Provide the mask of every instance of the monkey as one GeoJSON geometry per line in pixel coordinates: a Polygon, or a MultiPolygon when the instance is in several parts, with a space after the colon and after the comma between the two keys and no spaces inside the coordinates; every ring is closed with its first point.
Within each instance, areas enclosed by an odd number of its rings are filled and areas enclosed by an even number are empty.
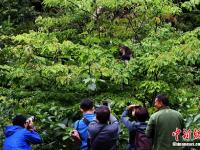
{"type": "Polygon", "coordinates": [[[163,20],[167,23],[171,23],[171,24],[174,28],[177,24],[177,17],[173,15],[165,15],[164,17],[163,15],[163,20]]]}
{"type": "Polygon", "coordinates": [[[34,6],[35,11],[42,12],[43,12],[44,7],[43,4],[42,0],[31,0],[31,5],[34,6]]]}
{"type": "Polygon", "coordinates": [[[119,47],[119,57],[120,59],[125,61],[129,61],[132,56],[132,52],[130,48],[126,46],[122,45],[120,46],[119,47]]]}

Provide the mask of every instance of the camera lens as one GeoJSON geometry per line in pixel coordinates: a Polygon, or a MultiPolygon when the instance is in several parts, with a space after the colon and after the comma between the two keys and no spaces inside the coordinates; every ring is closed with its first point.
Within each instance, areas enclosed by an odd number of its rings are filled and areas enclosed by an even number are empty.
{"type": "Polygon", "coordinates": [[[105,101],[101,103],[105,106],[108,106],[108,102],[105,101]]]}

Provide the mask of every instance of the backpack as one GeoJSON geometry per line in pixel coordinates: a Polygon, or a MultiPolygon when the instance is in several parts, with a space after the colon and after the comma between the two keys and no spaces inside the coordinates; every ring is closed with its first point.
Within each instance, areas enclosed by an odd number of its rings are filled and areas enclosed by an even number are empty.
{"type": "MultiPolygon", "coordinates": [[[[71,134],[71,136],[77,143],[81,144],[81,140],[82,140],[80,135],[77,129],[78,129],[79,124],[80,120],[79,119],[76,129],[73,130],[71,134]]],[[[85,117],[82,119],[83,121],[86,125],[87,127],[89,125],[90,121],[86,118],[85,117]]]]}
{"type": "Polygon", "coordinates": [[[134,137],[134,142],[133,140],[135,148],[137,150],[151,150],[152,148],[152,140],[149,138],[148,138],[144,132],[145,131],[137,130],[136,131],[134,137]]]}

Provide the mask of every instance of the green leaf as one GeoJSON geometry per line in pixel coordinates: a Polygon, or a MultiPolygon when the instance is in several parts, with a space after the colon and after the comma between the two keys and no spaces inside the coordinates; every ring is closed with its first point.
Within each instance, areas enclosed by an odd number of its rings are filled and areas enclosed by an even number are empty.
{"type": "Polygon", "coordinates": [[[200,117],[200,114],[199,114],[195,116],[193,122],[197,122],[198,119],[199,121],[200,117]]]}
{"type": "Polygon", "coordinates": [[[67,136],[62,137],[63,142],[64,141],[68,139],[69,138],[71,137],[69,135],[65,135],[67,136]]]}
{"type": "Polygon", "coordinates": [[[56,124],[63,129],[67,128],[66,127],[66,125],[61,123],[56,124]]]}

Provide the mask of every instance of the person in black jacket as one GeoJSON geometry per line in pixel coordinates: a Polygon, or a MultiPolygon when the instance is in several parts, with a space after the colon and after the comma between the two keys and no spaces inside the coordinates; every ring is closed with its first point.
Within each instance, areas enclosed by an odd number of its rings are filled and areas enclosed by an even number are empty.
{"type": "Polygon", "coordinates": [[[103,105],[96,109],[95,114],[96,112],[96,120],[95,120],[90,123],[88,128],[89,136],[91,144],[91,149],[89,150],[117,150],[117,142],[119,134],[119,123],[115,117],[111,114],[110,113],[110,109],[106,106],[103,105]]]}

